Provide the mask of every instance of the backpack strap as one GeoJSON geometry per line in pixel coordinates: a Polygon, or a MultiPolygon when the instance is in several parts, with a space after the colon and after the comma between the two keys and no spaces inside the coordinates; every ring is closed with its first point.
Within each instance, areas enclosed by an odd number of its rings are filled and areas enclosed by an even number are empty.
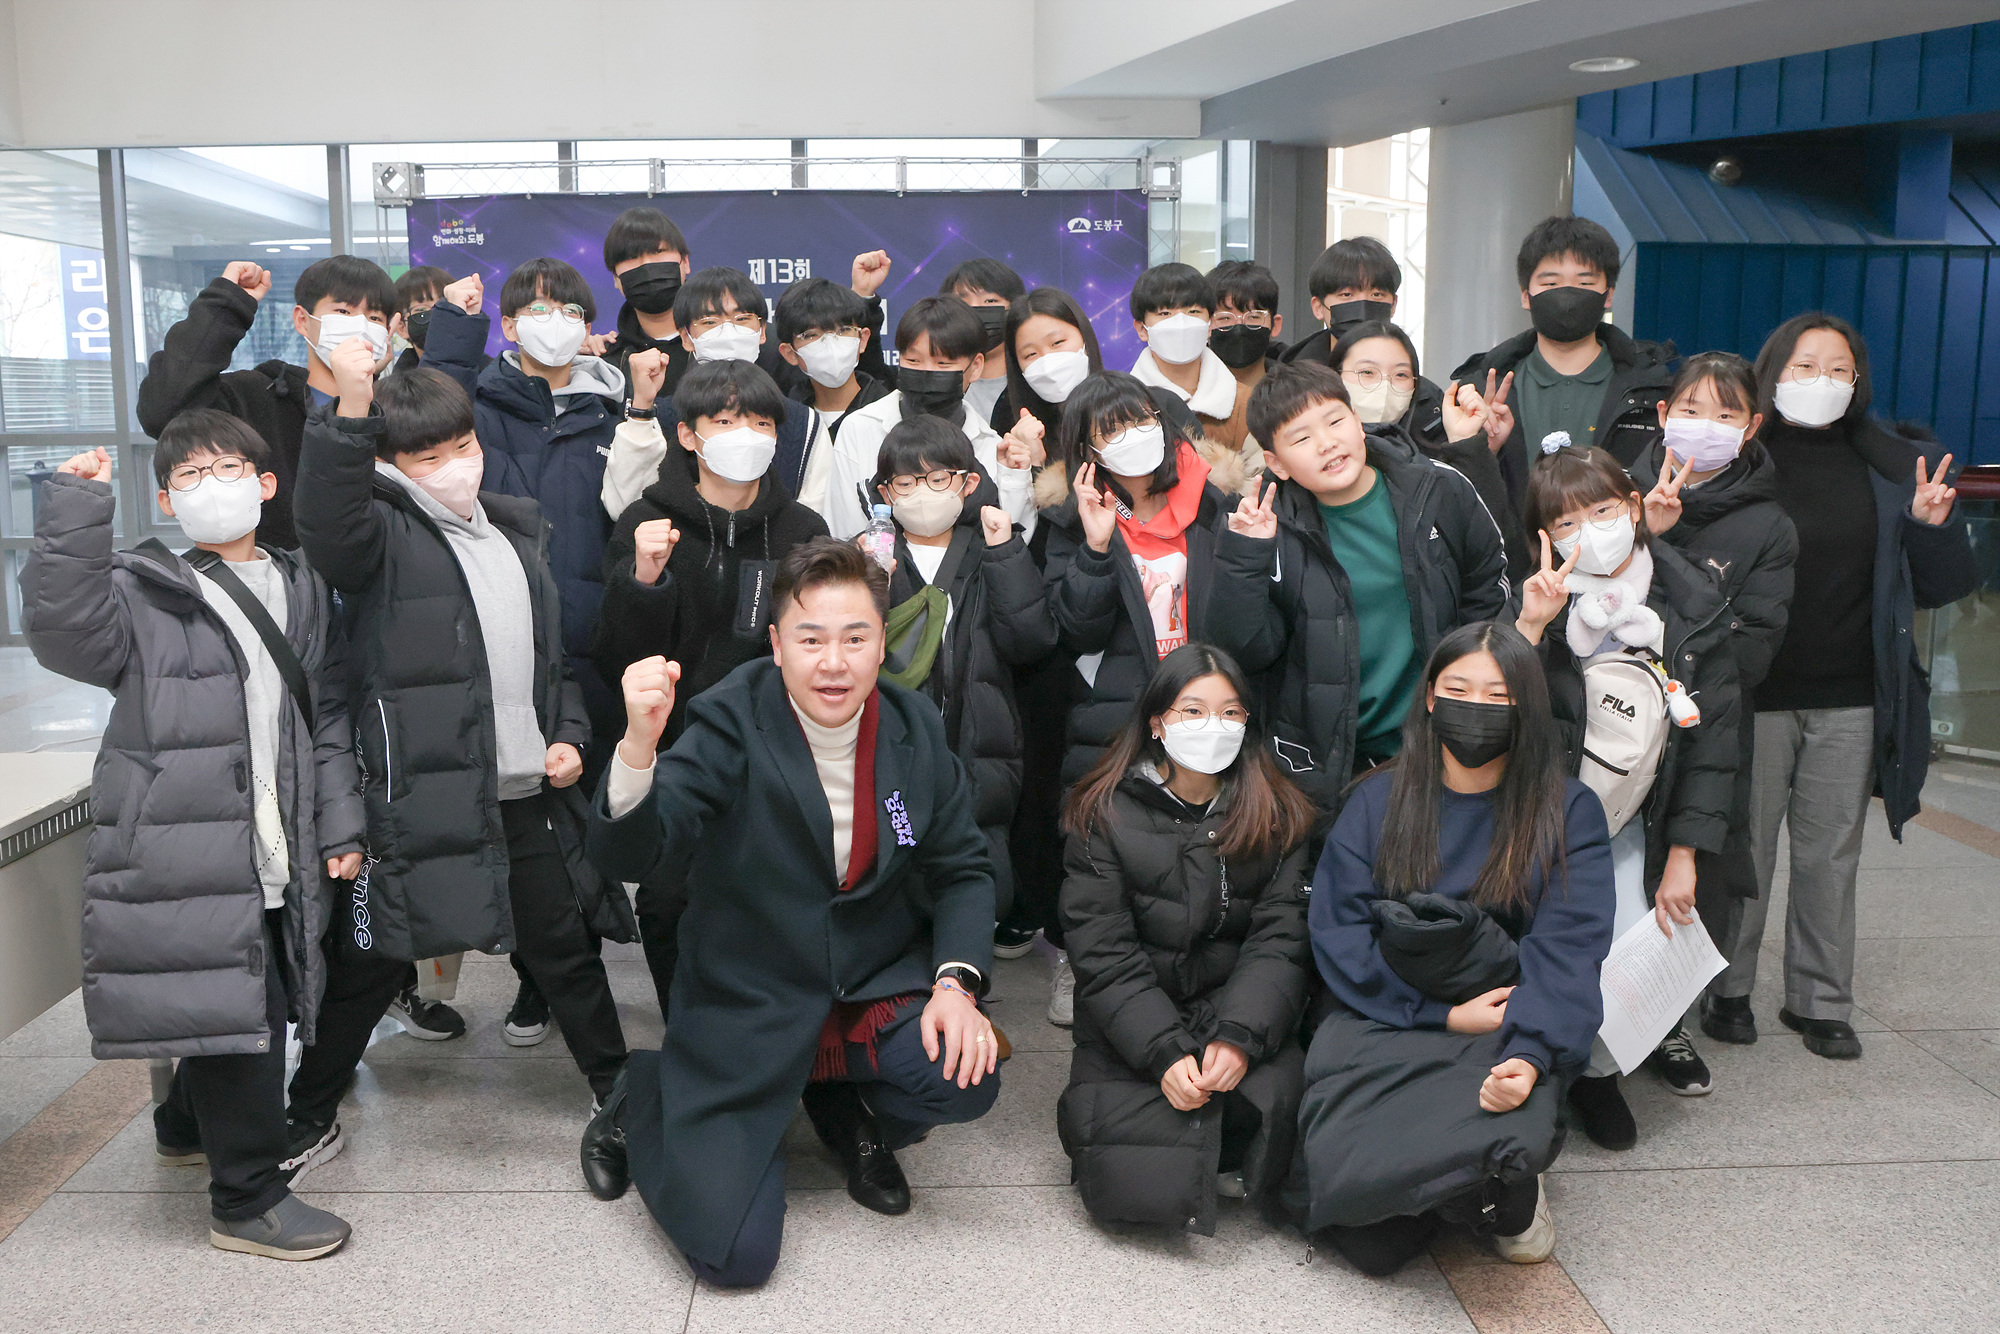
{"type": "Polygon", "coordinates": [[[305,671],[295,651],[264,605],[215,552],[196,549],[187,554],[187,563],[218,585],[245,615],[273,660],[310,730],[315,727],[315,714],[305,671]]]}

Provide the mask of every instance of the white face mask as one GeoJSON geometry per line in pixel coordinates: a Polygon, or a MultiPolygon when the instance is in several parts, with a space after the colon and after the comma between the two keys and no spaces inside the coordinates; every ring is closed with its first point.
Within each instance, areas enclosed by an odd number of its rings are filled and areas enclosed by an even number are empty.
{"type": "Polygon", "coordinates": [[[333,312],[318,317],[320,335],[313,347],[322,362],[330,367],[332,352],[350,338],[363,337],[370,343],[374,360],[379,363],[388,355],[391,335],[385,325],[376,324],[362,316],[333,312]]]}
{"type": "Polygon", "coordinates": [[[1397,389],[1386,379],[1369,386],[1358,386],[1353,381],[1344,379],[1352,406],[1358,419],[1365,425],[1398,422],[1407,410],[1414,395],[1414,388],[1402,390],[1397,389]]]}
{"type": "Polygon", "coordinates": [[[829,388],[839,388],[853,375],[858,362],[860,339],[854,336],[826,334],[803,347],[795,349],[805,371],[814,382],[829,388]]]}
{"type": "Polygon", "coordinates": [[[253,473],[231,481],[225,481],[211,475],[202,477],[196,486],[188,491],[171,493],[174,516],[179,522],[185,535],[193,542],[216,544],[232,542],[255,530],[260,520],[262,500],[260,478],[253,473]]]}
{"type": "Polygon", "coordinates": [[[918,490],[908,497],[895,499],[891,505],[895,520],[906,532],[921,537],[934,537],[951,529],[962,515],[964,501],[955,491],[937,492],[926,486],[919,486],[918,490]]]}
{"type": "Polygon", "coordinates": [[[1176,765],[1204,774],[1217,774],[1230,767],[1238,757],[1245,737],[1246,725],[1208,717],[1198,722],[1190,720],[1168,724],[1163,727],[1162,743],[1169,757],[1176,765]]]}
{"type": "Polygon", "coordinates": [[[1209,325],[1205,319],[1184,313],[1172,315],[1146,328],[1148,344],[1156,360],[1178,365],[1197,361],[1208,344],[1209,325]]]}
{"type": "Polygon", "coordinates": [[[1126,428],[1117,441],[1098,446],[1097,451],[1101,465],[1106,471],[1121,476],[1149,476],[1158,470],[1164,458],[1165,451],[1163,430],[1156,422],[1126,428]]]}
{"type": "Polygon", "coordinates": [[[515,340],[523,351],[543,366],[558,367],[569,365],[576,357],[588,331],[584,321],[571,321],[557,311],[542,315],[524,315],[515,320],[515,340]]]}
{"type": "Polygon", "coordinates": [[[725,323],[695,338],[692,349],[695,361],[699,363],[730,360],[755,361],[761,344],[760,332],[738,325],[725,323]]]}
{"type": "Polygon", "coordinates": [[[1084,351],[1066,351],[1049,352],[1022,368],[1023,378],[1039,397],[1051,404],[1061,404],[1090,372],[1088,356],[1084,351]]]}
{"type": "Polygon", "coordinates": [[[1581,542],[1583,553],[1575,568],[1581,573],[1605,577],[1612,576],[1631,554],[1635,541],[1634,522],[1627,511],[1608,521],[1584,523],[1576,534],[1555,541],[1554,545],[1562,560],[1567,562],[1581,542]]]}
{"type": "Polygon", "coordinates": [[[732,482],[745,483],[760,480],[769,469],[775,456],[776,438],[746,426],[722,432],[710,437],[696,437],[702,442],[701,459],[716,474],[732,482]]]}
{"type": "Polygon", "coordinates": [[[1811,382],[1781,381],[1774,388],[1774,407],[1789,423],[1810,428],[1825,427],[1840,419],[1847,410],[1854,392],[1854,385],[1841,383],[1826,374],[1811,382]]]}

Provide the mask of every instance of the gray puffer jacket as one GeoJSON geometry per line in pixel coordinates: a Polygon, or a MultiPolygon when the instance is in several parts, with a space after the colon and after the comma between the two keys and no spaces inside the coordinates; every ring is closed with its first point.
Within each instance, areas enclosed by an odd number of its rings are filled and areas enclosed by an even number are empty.
{"type": "MultiPolygon", "coordinates": [[[[259,1053],[267,1050],[264,900],[253,853],[245,658],[221,618],[206,604],[191,566],[155,542],[130,551],[113,551],[113,492],[106,484],[59,473],[45,485],[33,550],[21,577],[24,627],[36,659],[52,671],[114,692],[114,704],[93,773],[93,817],[84,880],[83,987],[86,1016],[98,1059],[259,1053]]],[[[267,550],[287,577],[287,634],[311,685],[315,722],[311,729],[287,693],[276,779],[293,876],[286,890],[281,965],[302,1041],[312,1042],[326,973],[320,946],[336,891],[325,871],[325,859],[362,850],[365,822],[346,717],[344,657],[328,588],[293,551],[267,550]]]]}

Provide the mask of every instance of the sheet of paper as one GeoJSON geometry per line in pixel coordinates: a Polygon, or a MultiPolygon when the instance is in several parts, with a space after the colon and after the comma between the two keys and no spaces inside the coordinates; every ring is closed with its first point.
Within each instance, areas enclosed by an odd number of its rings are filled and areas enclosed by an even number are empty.
{"type": "Polygon", "coordinates": [[[1671,939],[1663,935],[1650,911],[1614,941],[1601,970],[1603,1024],[1599,1034],[1623,1073],[1630,1073],[1641,1064],[1726,964],[1698,917],[1686,926],[1676,924],[1671,939]]]}

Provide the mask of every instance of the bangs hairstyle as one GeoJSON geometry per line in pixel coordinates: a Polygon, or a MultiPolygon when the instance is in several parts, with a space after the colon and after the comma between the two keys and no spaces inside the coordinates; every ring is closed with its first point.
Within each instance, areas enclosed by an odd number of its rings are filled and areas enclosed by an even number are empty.
{"type": "Polygon", "coordinates": [[[1357,343],[1370,338],[1389,338],[1399,343],[1409,357],[1413,375],[1421,375],[1419,355],[1412,339],[1400,326],[1388,321],[1366,321],[1352,327],[1335,342],[1331,350],[1329,361],[1330,366],[1337,371],[1344,366],[1347,355],[1357,343]]]}
{"type": "Polygon", "coordinates": [[[433,301],[441,298],[445,287],[454,281],[452,274],[441,268],[430,264],[411,268],[394,280],[394,287],[397,299],[396,309],[400,312],[408,311],[413,303],[419,301],[433,301]]]}
{"type": "Polygon", "coordinates": [[[788,602],[802,603],[803,595],[818,587],[839,584],[860,584],[866,587],[880,616],[886,618],[890,603],[890,586],[887,572],[854,544],[820,534],[797,546],[780,562],[773,585],[773,604],[779,616],[788,602]]]}
{"type": "Polygon", "coordinates": [[[637,206],[623,211],[613,222],[607,231],[603,245],[603,259],[607,270],[614,271],[619,264],[659,252],[671,252],[682,260],[687,260],[687,244],[681,231],[664,213],[653,207],[637,206]]]}
{"type": "Polygon", "coordinates": [[[1317,404],[1334,401],[1351,406],[1349,393],[1340,375],[1329,367],[1314,362],[1301,361],[1274,366],[1253,388],[1246,404],[1246,425],[1250,435],[1270,448],[1285,425],[1317,404]]]}
{"type": "Polygon", "coordinates": [[[1095,766],[1072,791],[1062,822],[1066,831],[1082,839],[1111,820],[1113,793],[1135,765],[1150,760],[1164,775],[1174,767],[1161,742],[1151,735],[1151,721],[1166,712],[1193,681],[1212,674],[1223,677],[1251,713],[1237,759],[1219,775],[1228,806],[1220,828],[1219,851],[1225,856],[1282,856],[1303,841],[1312,826],[1315,808],[1278,768],[1264,740],[1245,673],[1229,655],[1205,643],[1189,643],[1169,653],[1158,665],[1126,723],[1095,766]]]}
{"type": "Polygon", "coordinates": [[[362,307],[386,317],[401,309],[395,284],[381,267],[370,261],[351,255],[337,255],[314,262],[301,272],[294,286],[294,302],[309,314],[314,314],[320,301],[330,298],[339,303],[362,307]]]}
{"type": "Polygon", "coordinates": [[[674,301],[673,314],[676,328],[684,330],[701,317],[724,314],[723,299],[725,294],[732,299],[738,311],[748,312],[763,320],[768,317],[768,305],[761,291],[742,270],[723,266],[713,266],[695,272],[683,282],[674,301]]]}
{"type": "Polygon", "coordinates": [[[964,470],[970,473],[978,473],[979,465],[965,432],[942,418],[924,414],[900,422],[887,433],[879,450],[874,485],[885,486],[896,476],[920,475],[938,469],[964,470]]]}
{"type": "Polygon", "coordinates": [[[1493,839],[1469,897],[1474,904],[1506,913],[1531,908],[1528,885],[1537,874],[1566,883],[1565,829],[1567,796],[1563,755],[1551,713],[1545,675],[1536,649],[1511,625],[1493,620],[1462,626],[1445,636],[1431,655],[1425,673],[1426,689],[1411,700],[1399,756],[1390,762],[1391,784],[1374,871],[1376,883],[1397,898],[1430,891],[1439,878],[1440,811],[1443,765],[1441,746],[1425,702],[1446,667],[1482,650],[1493,656],[1506,682],[1514,710],[1512,740],[1504,773],[1493,795],[1493,839]]]}
{"type": "Polygon", "coordinates": [[[786,418],[786,399],[772,377],[754,362],[731,360],[697,363],[689,367],[676,388],[672,402],[681,419],[692,430],[698,418],[711,418],[726,411],[767,417],[781,426],[786,418]]]}
{"type": "Polygon", "coordinates": [[[1608,286],[1615,286],[1621,266],[1617,243],[1603,226],[1591,220],[1570,215],[1557,215],[1545,219],[1527,233],[1517,254],[1517,275],[1519,288],[1526,292],[1536,268],[1547,258],[1570,256],[1600,270],[1608,286]]]}
{"type": "Polygon", "coordinates": [[[933,296],[918,299],[901,316],[896,326],[895,343],[899,355],[908,351],[920,335],[927,338],[932,356],[943,359],[971,358],[984,352],[989,343],[985,328],[969,306],[955,296],[933,296]]]}
{"type": "Polygon", "coordinates": [[[1026,294],[1025,284],[1016,271],[1000,260],[982,256],[960,262],[945,275],[938,289],[938,295],[959,295],[961,291],[984,291],[1003,298],[1010,304],[1026,294]]]}
{"type": "Polygon", "coordinates": [[[595,322],[597,311],[593,293],[579,271],[561,259],[542,257],[522,263],[507,276],[500,294],[500,314],[513,317],[540,297],[556,305],[576,304],[582,308],[586,323],[595,322]]]}
{"type": "Polygon", "coordinates": [[[1018,357],[1017,338],[1021,326],[1036,315],[1044,315],[1078,330],[1090,370],[1094,373],[1103,368],[1099,343],[1094,329],[1084,312],[1067,292],[1053,287],[1037,287],[1010,305],[1005,326],[1003,348],[1006,366],[1008,416],[1018,420],[1019,411],[1026,409],[1042,423],[1048,441],[1058,438],[1062,413],[1061,406],[1043,400],[1026,382],[1018,357]]]}
{"type": "MultiPolygon", "coordinates": [[[[1601,448],[1571,445],[1538,458],[1530,472],[1525,506],[1528,531],[1546,530],[1566,513],[1588,508],[1612,499],[1631,500],[1640,489],[1625,469],[1601,448]]],[[[1651,536],[1643,517],[1643,507],[1639,516],[1635,516],[1635,544],[1641,547],[1648,546],[1651,536]]]]}
{"type": "MultiPolygon", "coordinates": [[[[1064,403],[1057,440],[1057,453],[1073,484],[1083,464],[1094,462],[1091,436],[1112,434],[1128,427],[1159,423],[1165,435],[1163,460],[1150,480],[1148,489],[1156,494],[1169,490],[1178,483],[1177,465],[1180,448],[1190,441],[1178,418],[1160,412],[1143,383],[1130,374],[1105,369],[1085,378],[1064,403]]],[[[1112,474],[1099,469],[1098,480],[1130,508],[1134,500],[1112,474]]]]}
{"type": "Polygon", "coordinates": [[[863,327],[868,323],[866,301],[849,288],[822,277],[794,281],[777,299],[772,316],[777,342],[789,344],[799,335],[813,331],[827,332],[844,327],[863,327]]]}
{"type": "Polygon", "coordinates": [[[1129,307],[1133,319],[1142,322],[1148,313],[1178,307],[1197,307],[1212,314],[1215,307],[1215,291],[1208,279],[1191,265],[1175,262],[1155,266],[1144,271],[1135,282],[1129,297],[1129,307]]]}
{"type": "Polygon", "coordinates": [[[1322,300],[1339,290],[1379,288],[1394,295],[1400,291],[1401,275],[1400,267],[1385,245],[1374,236],[1363,236],[1341,240],[1328,247],[1314,263],[1308,275],[1309,295],[1322,300]]]}
{"type": "Polygon", "coordinates": [[[1218,309],[1229,308],[1241,312],[1257,310],[1275,313],[1280,299],[1280,287],[1273,273],[1264,265],[1249,260],[1229,260],[1216,265],[1207,275],[1218,309]]]}
{"type": "Polygon", "coordinates": [[[173,417],[159,435],[153,453],[152,464],[159,490],[167,490],[170,473],[193,457],[203,455],[235,455],[248,460],[259,474],[270,472],[271,450],[260,434],[239,418],[215,409],[198,408],[182,411],[173,417]]]}
{"type": "Polygon", "coordinates": [[[1706,381],[1718,403],[1725,407],[1748,414],[1756,412],[1759,397],[1756,378],[1749,362],[1732,352],[1712,351],[1695,354],[1685,359],[1664,400],[1669,408],[1706,381]]]}
{"type": "Polygon", "coordinates": [[[1792,358],[1799,338],[1807,332],[1822,329],[1839,334],[1846,340],[1853,358],[1855,371],[1854,392],[1841,421],[1853,422],[1865,419],[1872,401],[1872,390],[1867,346],[1857,329],[1846,320],[1824,311],[1812,311],[1795,316],[1781,324],[1768,338],[1757,356],[1753,371],[1758,385],[1757,405],[1764,418],[1764,431],[1780,419],[1774,407],[1775,388],[1782,373],[1792,358]]]}
{"type": "Polygon", "coordinates": [[[470,399],[457,381],[436,369],[421,366],[379,380],[375,390],[375,403],[383,416],[384,428],[376,449],[377,457],[391,462],[400,454],[414,453],[459,439],[474,431],[474,410],[470,399]]]}

